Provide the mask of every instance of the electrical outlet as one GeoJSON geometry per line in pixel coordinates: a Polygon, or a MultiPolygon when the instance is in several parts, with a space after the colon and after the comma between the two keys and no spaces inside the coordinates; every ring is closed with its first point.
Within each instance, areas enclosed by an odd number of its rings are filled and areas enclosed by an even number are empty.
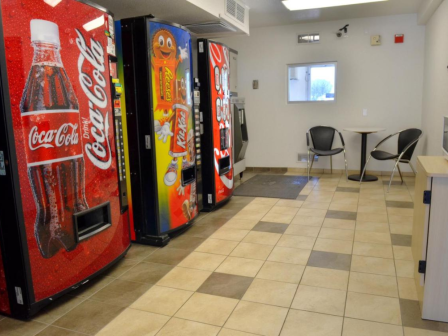
{"type": "Polygon", "coordinates": [[[371,46],[377,46],[381,45],[381,35],[375,35],[371,36],[371,46]]]}
{"type": "Polygon", "coordinates": [[[367,116],[368,114],[368,110],[367,109],[363,109],[363,116],[367,116]]]}

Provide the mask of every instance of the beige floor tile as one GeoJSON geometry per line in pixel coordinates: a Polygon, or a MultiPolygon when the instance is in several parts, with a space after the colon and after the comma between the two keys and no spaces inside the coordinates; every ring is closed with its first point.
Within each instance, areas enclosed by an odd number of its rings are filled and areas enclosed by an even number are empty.
{"type": "Polygon", "coordinates": [[[350,292],[347,295],[346,310],[345,315],[346,317],[390,324],[398,325],[402,325],[400,307],[398,298],[385,297],[373,295],[350,292]]]}
{"type": "Polygon", "coordinates": [[[282,235],[277,233],[260,232],[256,231],[251,231],[243,240],[242,242],[249,243],[268,245],[276,245],[278,241],[282,235]]]}
{"type": "Polygon", "coordinates": [[[428,330],[411,328],[405,327],[404,330],[404,335],[407,336],[447,336],[447,333],[434,331],[428,330]]]}
{"type": "Polygon", "coordinates": [[[391,216],[398,216],[409,217],[413,217],[414,213],[414,209],[402,208],[395,208],[389,207],[388,210],[388,214],[391,216]]]}
{"type": "Polygon", "coordinates": [[[360,213],[358,212],[357,216],[357,220],[359,221],[368,222],[387,223],[388,223],[388,218],[387,214],[369,213],[360,213]]]}
{"type": "Polygon", "coordinates": [[[232,257],[238,257],[250,259],[265,260],[267,259],[274,246],[249,243],[240,243],[233,251],[230,255],[232,257]]]}
{"type": "Polygon", "coordinates": [[[303,203],[302,208],[313,209],[317,209],[326,210],[329,208],[330,204],[330,202],[312,202],[307,200],[303,203]]]}
{"type": "Polygon", "coordinates": [[[344,315],[346,296],[346,291],[323,288],[300,285],[292,303],[291,308],[326,314],[341,316],[344,315]]]}
{"type": "Polygon", "coordinates": [[[414,278],[414,263],[413,261],[401,260],[395,260],[396,271],[398,277],[410,278],[414,278]]]}
{"type": "Polygon", "coordinates": [[[276,206],[287,207],[300,208],[303,204],[304,203],[303,201],[293,200],[289,200],[281,199],[283,200],[279,200],[275,205],[276,206]]]}
{"type": "Polygon", "coordinates": [[[156,335],[159,330],[167,323],[170,317],[162,315],[150,313],[150,312],[131,309],[126,309],[98,333],[95,335],[102,336],[116,335],[125,336],[151,336],[156,335]],[[128,322],[132,321],[132,323],[128,322]]]}
{"type": "Polygon", "coordinates": [[[387,194],[386,196],[386,200],[393,201],[399,201],[412,202],[412,199],[410,195],[408,194],[387,194]]]}
{"type": "Polygon", "coordinates": [[[269,280],[285,282],[290,283],[299,284],[302,276],[306,266],[299,265],[295,265],[284,263],[266,261],[256,277],[257,278],[269,280]]]}
{"type": "Polygon", "coordinates": [[[314,209],[302,208],[297,212],[297,216],[316,217],[320,218],[324,218],[326,216],[327,210],[318,209],[314,209]]]}
{"type": "Polygon", "coordinates": [[[349,292],[354,292],[361,293],[384,296],[393,297],[398,297],[398,291],[396,277],[373,274],[351,272],[350,277],[348,289],[349,292]]]}
{"type": "Polygon", "coordinates": [[[262,304],[244,301],[241,301],[236,308],[225,325],[225,328],[233,329],[237,330],[265,336],[278,336],[285,320],[288,312],[287,308],[278,307],[262,304]]]}
{"type": "Polygon", "coordinates": [[[390,234],[386,233],[368,232],[360,231],[356,231],[355,234],[355,239],[354,237],[355,242],[360,242],[376,244],[386,244],[390,245],[391,243],[391,239],[390,234]]]}
{"type": "Polygon", "coordinates": [[[254,226],[258,223],[258,220],[254,220],[242,219],[231,218],[223,227],[224,228],[231,229],[248,230],[252,230],[254,226]]]}
{"type": "Polygon", "coordinates": [[[206,336],[216,336],[221,329],[218,327],[192,321],[189,321],[177,318],[172,318],[161,330],[157,335],[158,336],[199,336],[197,335],[206,336]]]}
{"type": "Polygon", "coordinates": [[[413,225],[411,224],[390,224],[390,232],[393,234],[399,234],[412,235],[413,231],[413,225]]]}
{"type": "Polygon", "coordinates": [[[356,204],[352,204],[334,203],[330,203],[329,210],[341,211],[356,212],[358,207],[356,204]]]}
{"type": "Polygon", "coordinates": [[[318,237],[320,238],[327,239],[342,240],[353,241],[354,235],[354,231],[352,230],[342,230],[338,229],[322,228],[320,232],[318,237]]]}
{"type": "Polygon", "coordinates": [[[184,260],[179,263],[178,266],[187,268],[191,268],[203,270],[208,271],[213,271],[225,260],[226,256],[214,254],[198,252],[193,252],[184,259],[184,260]]]}
{"type": "Polygon", "coordinates": [[[387,211],[386,208],[382,207],[377,207],[366,205],[360,205],[358,208],[358,213],[373,214],[380,214],[387,215],[387,211]]]}
{"type": "Polygon", "coordinates": [[[264,217],[263,216],[261,220],[265,222],[272,222],[276,223],[289,224],[292,220],[294,217],[294,215],[284,214],[268,213],[264,217]]]}
{"type": "Polygon", "coordinates": [[[319,233],[320,229],[320,227],[315,227],[300,225],[290,225],[285,232],[285,235],[294,235],[312,237],[317,237],[319,233]]]}
{"type": "Polygon", "coordinates": [[[325,288],[341,290],[346,291],[348,286],[349,272],[345,271],[312,267],[307,266],[301,280],[301,285],[305,285],[325,288]]]}
{"type": "Polygon", "coordinates": [[[246,292],[242,299],[242,300],[284,307],[289,308],[291,304],[297,289],[297,284],[261,279],[256,278],[246,292]]]}
{"type": "Polygon", "coordinates": [[[358,221],[356,224],[356,230],[359,231],[375,232],[382,233],[390,233],[390,229],[388,224],[386,223],[380,223],[362,222],[358,221]]]}
{"type": "Polygon", "coordinates": [[[254,336],[254,334],[250,334],[248,333],[235,330],[227,329],[223,328],[219,334],[218,336],[254,336]]]}
{"type": "Polygon", "coordinates": [[[316,238],[312,237],[298,236],[286,235],[282,235],[282,236],[277,244],[277,246],[287,247],[311,250],[313,247],[316,240],[316,238]]]}
{"type": "Polygon", "coordinates": [[[395,276],[395,265],[393,259],[389,259],[354,255],[352,255],[351,270],[352,272],[367,273],[377,274],[382,275],[395,276]]]}
{"type": "Polygon", "coordinates": [[[251,231],[247,230],[242,230],[223,228],[218,229],[213,235],[210,236],[211,239],[216,239],[234,241],[239,242],[251,231]]]}
{"type": "Polygon", "coordinates": [[[258,212],[266,214],[272,207],[264,204],[256,203],[249,203],[249,204],[245,206],[242,210],[253,211],[258,211],[258,212]]]}
{"type": "Polygon", "coordinates": [[[210,253],[218,254],[223,255],[229,255],[238,244],[238,242],[230,241],[215,239],[207,239],[203,244],[198,247],[195,251],[199,252],[210,253]]]}
{"type": "Polygon", "coordinates": [[[216,271],[217,272],[243,276],[255,277],[258,272],[261,268],[263,264],[263,261],[250,259],[232,257],[228,257],[218,268],[216,271]]]}
{"type": "Polygon", "coordinates": [[[324,221],[324,218],[320,217],[297,216],[295,216],[291,222],[291,225],[301,225],[308,226],[321,227],[324,221]]]}
{"type": "Polygon", "coordinates": [[[358,205],[358,199],[348,198],[343,197],[345,196],[339,196],[337,197],[333,197],[333,200],[332,198],[331,203],[336,204],[341,204],[354,205],[358,205]]]}
{"type": "Polygon", "coordinates": [[[379,194],[365,193],[361,193],[359,199],[380,201],[384,201],[385,199],[385,198],[384,194],[379,194]]]}
{"type": "Polygon", "coordinates": [[[355,223],[357,223],[353,220],[334,219],[332,218],[325,218],[323,225],[324,228],[342,229],[345,230],[355,230],[355,223]]]}
{"type": "Polygon", "coordinates": [[[382,195],[384,194],[384,190],[381,188],[377,188],[367,189],[363,188],[360,190],[360,194],[364,195],[368,194],[373,195],[382,195]]]}
{"type": "Polygon", "coordinates": [[[311,250],[299,249],[284,247],[276,246],[271,253],[267,260],[276,262],[289,263],[291,264],[306,265],[308,261],[309,257],[311,253],[311,250]]]}
{"type": "Polygon", "coordinates": [[[0,336],[34,336],[47,327],[48,325],[34,321],[23,321],[7,317],[4,317],[0,322],[0,336]]]}
{"type": "Polygon", "coordinates": [[[240,300],[199,293],[195,293],[182,307],[176,314],[175,317],[218,326],[223,326],[226,321],[240,300]]]}
{"type": "Polygon", "coordinates": [[[401,326],[397,326],[375,322],[365,321],[346,318],[344,320],[343,332],[342,336],[403,336],[403,329],[401,326]]]}
{"type": "Polygon", "coordinates": [[[385,208],[386,206],[386,204],[384,200],[374,200],[364,199],[360,199],[358,205],[361,206],[367,206],[380,207],[385,208]]]}
{"type": "Polygon", "coordinates": [[[153,313],[171,316],[175,314],[180,307],[190,298],[193,292],[176,289],[172,288],[157,286],[153,286],[144,294],[131,305],[130,308],[147,311],[153,313]]]}
{"type": "Polygon", "coordinates": [[[413,257],[411,247],[403,246],[393,246],[394,258],[397,260],[402,260],[413,261],[413,257]]]}
{"type": "Polygon", "coordinates": [[[389,223],[392,224],[402,224],[413,225],[413,217],[407,216],[401,216],[389,215],[389,223]]]}
{"type": "Polygon", "coordinates": [[[255,220],[259,220],[263,217],[265,213],[263,212],[256,211],[250,210],[240,210],[234,217],[234,218],[243,219],[255,220]]]}
{"type": "Polygon", "coordinates": [[[359,197],[359,195],[358,193],[344,192],[340,192],[336,191],[334,194],[334,198],[341,198],[352,199],[356,199],[356,201],[359,197]]]}
{"type": "Polygon", "coordinates": [[[281,336],[294,336],[298,335],[315,336],[340,336],[342,331],[343,319],[342,317],[326,315],[298,310],[290,310],[284,326],[282,330],[281,336]]]}
{"type": "Polygon", "coordinates": [[[298,209],[297,207],[280,206],[276,204],[276,205],[272,207],[270,211],[267,213],[272,214],[278,214],[291,215],[295,216],[299,210],[298,209]]]}
{"type": "Polygon", "coordinates": [[[353,242],[351,241],[338,240],[326,239],[318,238],[314,246],[313,250],[327,252],[329,252],[347,254],[352,254],[352,250],[353,242]]]}
{"type": "Polygon", "coordinates": [[[414,278],[406,278],[398,277],[397,280],[398,281],[399,297],[403,299],[413,300],[417,301],[418,299],[415,282],[414,278]]]}
{"type": "MultiPolygon", "coordinates": [[[[333,196],[335,192],[331,191],[327,191],[316,188],[310,193],[310,196],[333,196]]],[[[335,183],[333,183],[334,186],[338,185],[335,183]]],[[[321,186],[323,185],[318,184],[321,186]]]]}
{"type": "Polygon", "coordinates": [[[329,203],[332,201],[333,197],[332,195],[325,195],[309,194],[308,198],[307,196],[307,201],[313,203],[329,203]]]}
{"type": "Polygon", "coordinates": [[[272,205],[272,206],[276,204],[279,200],[278,198],[267,198],[257,197],[250,203],[255,203],[267,205],[272,205]]]}
{"type": "MultiPolygon", "coordinates": [[[[356,242],[355,240],[353,247],[353,254],[356,255],[376,257],[383,258],[388,258],[393,259],[392,245],[378,244],[366,243],[360,242],[356,242]]],[[[356,241],[356,236],[355,239],[356,241]]]]}
{"type": "Polygon", "coordinates": [[[162,286],[180,289],[192,291],[196,291],[202,284],[211,274],[211,272],[207,271],[185,268],[179,267],[175,267],[156,284],[162,286]]]}

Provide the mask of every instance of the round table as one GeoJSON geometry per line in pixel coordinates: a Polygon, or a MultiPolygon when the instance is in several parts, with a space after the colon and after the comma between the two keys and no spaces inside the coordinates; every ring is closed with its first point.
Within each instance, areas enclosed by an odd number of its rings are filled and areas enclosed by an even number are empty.
{"type": "MultiPolygon", "coordinates": [[[[351,175],[348,178],[353,181],[360,181],[362,173],[366,164],[367,144],[367,135],[373,133],[382,132],[380,131],[385,131],[385,128],[365,127],[357,127],[353,128],[345,128],[344,131],[353,132],[361,134],[362,138],[361,155],[361,161],[360,172],[359,174],[351,175]]],[[[371,182],[379,180],[376,176],[369,175],[365,175],[362,181],[365,182],[371,182]]]]}

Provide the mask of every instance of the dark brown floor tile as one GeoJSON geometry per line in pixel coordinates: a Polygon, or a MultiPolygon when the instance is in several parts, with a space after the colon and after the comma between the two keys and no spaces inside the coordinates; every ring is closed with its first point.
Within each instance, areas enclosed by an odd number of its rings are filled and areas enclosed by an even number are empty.
{"type": "Polygon", "coordinates": [[[256,173],[270,172],[270,168],[266,167],[253,167],[253,172],[256,173]]]}
{"type": "Polygon", "coordinates": [[[335,253],[316,251],[312,251],[308,261],[307,266],[315,267],[349,271],[351,263],[351,255],[335,253]]]}
{"type": "Polygon", "coordinates": [[[148,290],[153,286],[151,284],[134,282],[117,279],[105,287],[95,294],[90,298],[92,300],[104,302],[104,303],[124,307],[128,307],[137,299],[141,296],[148,290]]]}
{"type": "Polygon", "coordinates": [[[126,255],[126,257],[122,259],[115,265],[102,274],[104,275],[117,278],[126,272],[131,268],[136,265],[139,261],[137,259],[133,259],[129,258],[126,255]]]}
{"type": "Polygon", "coordinates": [[[267,222],[260,222],[251,230],[256,231],[274,233],[279,233],[283,234],[285,232],[289,225],[288,224],[284,224],[267,222]]]}
{"type": "Polygon", "coordinates": [[[412,237],[411,235],[395,234],[391,234],[392,245],[398,246],[402,246],[411,247],[412,245],[412,237]]]}
{"type": "Polygon", "coordinates": [[[414,207],[414,203],[412,202],[393,201],[386,201],[386,206],[389,207],[400,208],[404,208],[413,209],[414,207]]]}
{"type": "Polygon", "coordinates": [[[52,325],[90,335],[94,335],[121,313],[125,309],[122,307],[105,304],[106,303],[91,300],[87,300],[53,323],[52,325]]]}
{"type": "Polygon", "coordinates": [[[51,324],[59,318],[83,302],[85,298],[74,296],[68,295],[64,295],[47,306],[43,309],[36,315],[33,318],[33,320],[39,322],[47,324],[51,324]]]}
{"type": "Polygon", "coordinates": [[[142,262],[137,265],[121,277],[120,278],[121,280],[138,282],[150,284],[155,284],[171,270],[174,267],[170,265],[146,262],[142,262]]]}
{"type": "Polygon", "coordinates": [[[233,275],[215,272],[211,274],[209,278],[205,281],[197,291],[201,293],[232,298],[237,299],[241,299],[244,295],[251,284],[254,278],[249,277],[233,275]]]}
{"type": "Polygon", "coordinates": [[[229,219],[227,218],[221,218],[205,217],[205,218],[197,222],[195,222],[195,225],[200,226],[222,226],[226,223],[227,223],[229,219]]]}
{"type": "Polygon", "coordinates": [[[328,210],[326,214],[326,218],[340,219],[345,220],[356,220],[357,216],[357,212],[342,211],[328,210]]]}
{"type": "Polygon", "coordinates": [[[220,218],[229,219],[236,215],[237,212],[239,212],[239,210],[227,209],[223,209],[221,208],[215,211],[214,211],[207,216],[209,219],[213,219],[220,218]]]}
{"type": "Polygon", "coordinates": [[[301,201],[306,201],[306,200],[308,196],[306,195],[300,195],[295,199],[301,201]]]}
{"type": "Polygon", "coordinates": [[[10,318],[5,318],[0,321],[0,335],[15,336],[32,336],[36,334],[42,330],[46,328],[47,325],[34,321],[22,321],[10,318]]]}
{"type": "Polygon", "coordinates": [[[400,304],[402,320],[403,326],[413,328],[423,329],[442,332],[448,332],[448,323],[436,322],[435,321],[423,320],[421,317],[421,312],[419,302],[411,300],[400,299],[400,304]]]}
{"type": "Polygon", "coordinates": [[[90,297],[92,295],[110,283],[115,280],[115,278],[106,276],[98,276],[76,289],[69,293],[69,295],[86,298],[90,297]]]}
{"type": "Polygon", "coordinates": [[[189,250],[173,248],[167,249],[169,248],[162,248],[155,252],[143,261],[150,262],[175,266],[188,256],[192,252],[189,250]]]}
{"type": "Polygon", "coordinates": [[[289,170],[286,168],[270,168],[270,172],[272,173],[283,174],[287,172],[289,170]]]}
{"type": "Polygon", "coordinates": [[[163,248],[164,250],[167,249],[182,249],[191,251],[195,250],[198,246],[202,244],[205,240],[204,238],[192,237],[185,237],[182,235],[171,240],[168,245],[163,248]]]}
{"type": "Polygon", "coordinates": [[[344,192],[359,193],[360,189],[360,188],[344,187],[337,187],[336,191],[339,192],[344,192]]]}
{"type": "Polygon", "coordinates": [[[126,256],[127,258],[131,259],[135,259],[140,261],[146,258],[147,257],[156,250],[159,248],[157,247],[146,245],[144,245],[133,243],[126,256]]]}
{"type": "Polygon", "coordinates": [[[37,336],[80,336],[85,334],[78,333],[70,330],[60,328],[58,327],[50,326],[48,327],[36,335],[37,336]]]}

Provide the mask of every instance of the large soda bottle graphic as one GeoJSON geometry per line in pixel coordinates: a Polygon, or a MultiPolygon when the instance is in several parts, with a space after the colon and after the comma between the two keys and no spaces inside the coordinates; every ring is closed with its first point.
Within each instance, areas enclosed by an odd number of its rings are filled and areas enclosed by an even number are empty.
{"type": "Polygon", "coordinates": [[[80,132],[80,119],[78,102],[61,60],[60,52],[59,29],[55,23],[42,20],[31,20],[30,24],[32,45],[34,49],[34,56],[32,65],[21,102],[21,118],[27,158],[28,174],[35,201],[37,212],[34,231],[37,244],[43,257],[51,258],[62,248],[69,252],[76,247],[72,215],[88,208],[85,196],[85,170],[80,132]]]}

